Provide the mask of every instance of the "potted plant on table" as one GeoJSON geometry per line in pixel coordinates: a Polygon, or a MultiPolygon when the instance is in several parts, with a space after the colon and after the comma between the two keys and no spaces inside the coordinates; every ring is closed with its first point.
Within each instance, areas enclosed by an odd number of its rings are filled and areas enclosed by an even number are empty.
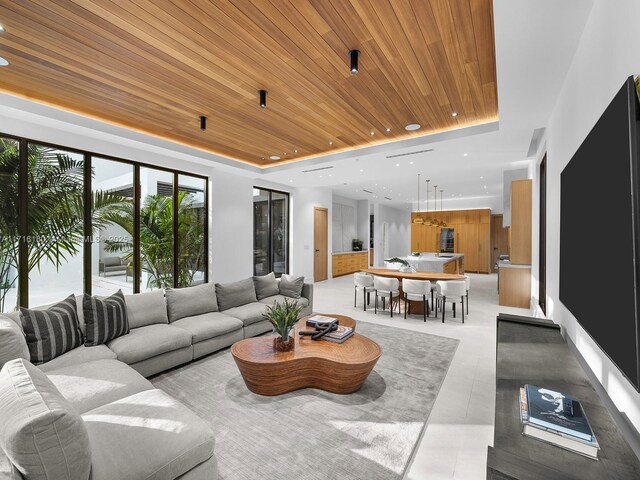
{"type": "Polygon", "coordinates": [[[289,302],[286,298],[283,303],[274,302],[273,306],[268,306],[267,311],[264,315],[271,323],[277,336],[274,340],[274,350],[284,352],[292,350],[294,346],[294,337],[290,335],[291,331],[298,319],[298,316],[304,307],[295,301],[289,302]]]}

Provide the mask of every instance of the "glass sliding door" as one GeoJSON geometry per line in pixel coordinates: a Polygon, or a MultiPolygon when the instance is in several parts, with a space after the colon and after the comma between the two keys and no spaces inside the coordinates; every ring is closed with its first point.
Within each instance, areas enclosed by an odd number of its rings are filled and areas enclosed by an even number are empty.
{"type": "Polygon", "coordinates": [[[141,206],[140,211],[140,249],[141,277],[140,288],[141,292],[174,287],[174,263],[173,249],[174,245],[173,194],[173,173],[146,167],[140,167],[141,206]]]}
{"type": "Polygon", "coordinates": [[[205,196],[206,184],[205,179],[184,175],[178,175],[178,227],[177,231],[178,253],[178,260],[177,287],[184,287],[197,285],[205,282],[207,265],[206,250],[206,200],[205,196]]]}
{"type": "Polygon", "coordinates": [[[288,271],[289,253],[289,195],[286,193],[257,188],[253,188],[254,208],[254,275],[264,275],[273,271],[278,278],[288,271]]]}
{"type": "Polygon", "coordinates": [[[18,223],[19,219],[18,210],[19,206],[18,199],[18,183],[20,156],[19,144],[17,140],[0,137],[0,312],[10,312],[18,306],[18,254],[19,248],[18,223]]]}
{"type": "Polygon", "coordinates": [[[29,305],[35,306],[60,301],[72,293],[83,294],[84,183],[84,155],[34,143],[28,143],[28,197],[27,204],[28,242],[29,305]]]}
{"type": "Polygon", "coordinates": [[[93,295],[110,295],[121,289],[125,295],[134,293],[134,268],[133,247],[134,225],[134,165],[92,156],[92,226],[93,231],[91,247],[91,283],[93,295]]]}

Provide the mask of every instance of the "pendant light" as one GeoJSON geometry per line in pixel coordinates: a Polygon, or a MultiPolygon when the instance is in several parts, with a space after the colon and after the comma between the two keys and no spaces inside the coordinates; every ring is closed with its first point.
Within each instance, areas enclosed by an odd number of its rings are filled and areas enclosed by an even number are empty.
{"type": "Polygon", "coordinates": [[[349,50],[350,62],[350,71],[352,75],[354,75],[358,74],[359,70],[359,56],[360,52],[357,50],[351,50],[350,52],[349,50]]]}
{"type": "Polygon", "coordinates": [[[418,179],[417,194],[417,214],[418,215],[414,216],[413,223],[418,223],[416,224],[424,223],[424,219],[421,215],[420,206],[420,191],[421,175],[417,173],[418,179]]]}
{"type": "MultiPolygon", "coordinates": [[[[443,191],[441,188],[440,192],[441,202],[441,213],[442,215],[443,209],[443,191]]],[[[443,218],[441,215],[440,226],[442,227],[446,227],[448,225],[441,219],[443,218]]]]}
{"type": "Polygon", "coordinates": [[[200,129],[201,131],[205,131],[207,127],[206,126],[207,121],[207,117],[203,115],[199,117],[200,123],[200,129]]]}
{"type": "Polygon", "coordinates": [[[260,108],[265,109],[266,107],[266,103],[267,91],[265,90],[260,90],[258,91],[259,95],[259,102],[260,108]]]}

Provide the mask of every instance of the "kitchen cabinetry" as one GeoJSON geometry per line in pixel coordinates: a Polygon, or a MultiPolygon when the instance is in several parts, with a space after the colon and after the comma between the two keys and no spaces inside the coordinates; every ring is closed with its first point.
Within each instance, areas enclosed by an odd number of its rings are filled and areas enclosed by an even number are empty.
{"type": "Polygon", "coordinates": [[[363,251],[361,252],[333,253],[332,257],[332,273],[333,277],[344,275],[368,269],[369,251],[363,251]]]}

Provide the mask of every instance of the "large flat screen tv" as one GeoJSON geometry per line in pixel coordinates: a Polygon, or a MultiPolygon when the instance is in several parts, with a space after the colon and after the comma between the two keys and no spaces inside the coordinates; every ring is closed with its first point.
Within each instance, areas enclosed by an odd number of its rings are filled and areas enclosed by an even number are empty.
{"type": "Polygon", "coordinates": [[[590,132],[561,174],[560,279],[559,298],[581,325],[636,389],[640,390],[640,342],[639,305],[640,216],[638,196],[638,142],[640,106],[634,78],[630,76],[590,132]]]}

